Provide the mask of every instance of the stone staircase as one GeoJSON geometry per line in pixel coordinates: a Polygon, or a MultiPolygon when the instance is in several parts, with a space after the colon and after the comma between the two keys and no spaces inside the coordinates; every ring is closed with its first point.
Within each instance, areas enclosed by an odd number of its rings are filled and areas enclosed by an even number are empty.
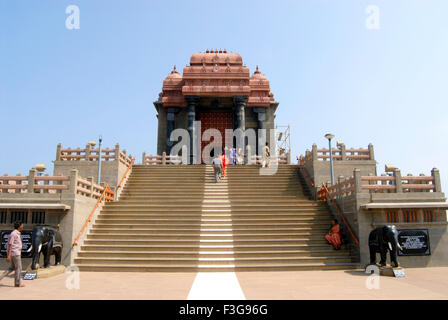
{"type": "Polygon", "coordinates": [[[81,271],[185,271],[251,271],[348,269],[356,267],[347,249],[336,251],[323,239],[331,224],[331,215],[324,204],[309,200],[304,194],[298,176],[298,167],[293,165],[280,165],[275,175],[259,175],[259,166],[229,166],[227,176],[216,185],[212,167],[203,165],[185,166],[147,166],[135,165],[119,201],[105,204],[81,247],[75,262],[81,271]]]}

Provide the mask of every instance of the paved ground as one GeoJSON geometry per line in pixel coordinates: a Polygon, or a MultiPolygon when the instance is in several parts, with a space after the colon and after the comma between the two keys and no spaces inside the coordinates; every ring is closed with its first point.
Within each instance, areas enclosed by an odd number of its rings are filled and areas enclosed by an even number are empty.
{"type": "MultiPolygon", "coordinates": [[[[361,271],[314,271],[292,272],[256,272],[236,273],[235,286],[240,286],[233,291],[230,288],[225,298],[243,299],[280,299],[284,300],[295,299],[448,299],[448,268],[424,268],[420,269],[406,269],[406,278],[380,277],[378,285],[380,289],[366,289],[366,280],[372,280],[361,271]]],[[[9,299],[39,299],[43,297],[50,299],[188,299],[214,299],[208,292],[212,288],[219,290],[219,286],[214,285],[214,276],[191,273],[108,273],[82,272],[79,278],[79,289],[67,289],[67,283],[74,288],[77,284],[72,274],[62,274],[49,278],[30,281],[24,281],[26,288],[14,288],[12,275],[0,281],[0,300],[9,299]],[[198,289],[204,287],[204,292],[202,297],[198,289]],[[205,278],[208,284],[208,288],[202,284],[205,278]]],[[[233,276],[216,274],[216,285],[219,278],[233,276]]],[[[369,281],[372,287],[375,282],[369,281]]]]}

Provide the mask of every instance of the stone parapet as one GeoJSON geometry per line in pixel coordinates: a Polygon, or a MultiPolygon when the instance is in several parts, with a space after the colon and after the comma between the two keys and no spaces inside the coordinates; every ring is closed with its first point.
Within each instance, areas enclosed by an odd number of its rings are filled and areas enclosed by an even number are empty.
{"type": "Polygon", "coordinates": [[[446,250],[448,244],[447,221],[446,211],[448,207],[445,196],[441,189],[439,173],[438,169],[434,168],[429,176],[421,174],[417,176],[413,175],[402,176],[399,169],[395,169],[392,176],[383,175],[379,176],[369,175],[362,175],[360,169],[355,169],[352,176],[346,178],[342,176],[338,177],[338,183],[328,186],[326,195],[320,194],[322,200],[334,199],[359,240],[359,250],[360,264],[363,266],[369,263],[369,255],[368,238],[370,231],[377,227],[392,224],[396,225],[399,230],[425,229],[429,231],[431,254],[418,256],[400,256],[399,260],[403,267],[444,266],[448,266],[448,257],[446,250]]]}

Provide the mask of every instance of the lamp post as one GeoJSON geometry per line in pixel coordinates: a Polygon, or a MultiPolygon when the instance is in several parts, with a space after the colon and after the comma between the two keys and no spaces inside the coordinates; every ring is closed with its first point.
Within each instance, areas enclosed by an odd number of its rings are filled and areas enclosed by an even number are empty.
{"type": "Polygon", "coordinates": [[[331,141],[334,137],[334,135],[329,133],[325,135],[325,138],[328,139],[329,143],[330,162],[330,170],[331,184],[334,185],[334,178],[333,161],[332,150],[331,141]]]}
{"type": "Polygon", "coordinates": [[[97,184],[100,184],[101,168],[101,149],[102,137],[100,134],[99,138],[98,155],[98,169],[97,180],[97,184]]]}

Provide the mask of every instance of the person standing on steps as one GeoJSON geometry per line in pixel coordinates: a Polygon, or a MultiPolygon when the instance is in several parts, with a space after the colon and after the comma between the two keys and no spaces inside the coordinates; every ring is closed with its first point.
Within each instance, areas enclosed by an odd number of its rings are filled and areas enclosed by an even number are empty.
{"type": "Polygon", "coordinates": [[[221,171],[222,162],[221,158],[215,155],[212,162],[213,162],[214,172],[215,182],[218,183],[219,179],[220,179],[222,174],[221,171]]]}
{"type": "Polygon", "coordinates": [[[231,151],[231,163],[232,165],[236,165],[237,161],[237,157],[236,148],[232,148],[231,151]]]}
{"type": "Polygon", "coordinates": [[[222,162],[221,167],[221,176],[224,177],[225,177],[226,173],[226,169],[230,162],[230,161],[226,156],[224,151],[219,157],[220,158],[222,162]]]}
{"type": "Polygon", "coordinates": [[[262,151],[262,167],[270,167],[270,158],[269,160],[270,155],[270,151],[267,141],[266,144],[263,148],[262,151]]]}
{"type": "Polygon", "coordinates": [[[21,231],[23,228],[23,223],[20,221],[15,221],[14,226],[15,230],[11,232],[8,242],[7,252],[7,256],[6,261],[11,263],[10,267],[0,276],[0,280],[1,280],[15,270],[15,287],[25,287],[21,282],[21,274],[22,270],[21,255],[22,248],[21,231]]]}

